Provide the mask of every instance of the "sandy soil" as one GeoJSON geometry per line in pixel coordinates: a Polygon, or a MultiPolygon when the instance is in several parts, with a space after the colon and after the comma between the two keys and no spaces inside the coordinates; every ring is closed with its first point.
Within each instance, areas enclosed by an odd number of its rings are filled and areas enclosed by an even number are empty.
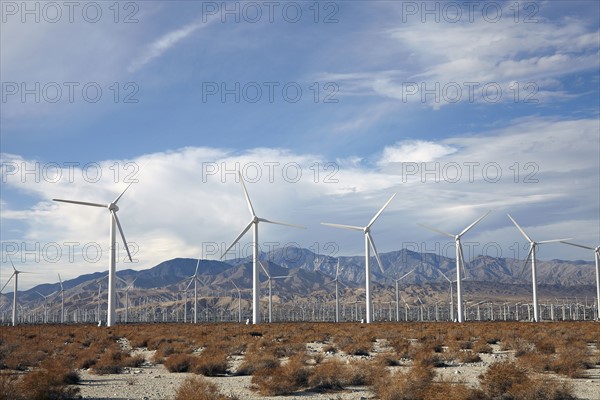
{"type": "MultiPolygon", "coordinates": [[[[195,375],[190,373],[170,373],[163,365],[151,363],[153,352],[142,349],[132,349],[132,353],[142,353],[147,361],[141,367],[126,369],[123,373],[115,375],[95,375],[85,370],[81,372],[82,381],[78,386],[83,399],[96,400],[172,400],[180,384],[188,377],[195,375]]],[[[251,390],[251,376],[227,376],[206,378],[219,386],[223,394],[234,395],[241,400],[268,399],[304,400],[308,398],[316,400],[352,400],[375,399],[374,394],[366,387],[349,387],[342,391],[330,393],[299,392],[292,396],[269,397],[261,396],[251,390]]],[[[481,354],[481,362],[466,364],[459,364],[436,369],[438,379],[450,379],[464,382],[470,385],[476,385],[478,375],[484,372],[491,363],[514,358],[512,352],[502,351],[495,345],[492,354],[481,354]]],[[[577,398],[584,400],[600,400],[600,367],[587,371],[585,379],[568,379],[552,374],[553,379],[565,379],[573,385],[577,398]]],[[[308,354],[322,352],[322,344],[310,343],[306,345],[308,354]]],[[[387,345],[378,340],[374,346],[374,354],[387,351],[387,345]]],[[[230,367],[234,370],[244,357],[240,356],[230,359],[230,367]]],[[[340,354],[324,356],[327,357],[340,357],[348,361],[357,357],[340,354]]],[[[121,342],[122,348],[128,348],[128,342],[121,342]]],[[[393,369],[400,371],[408,367],[394,367],[393,369]]]]}

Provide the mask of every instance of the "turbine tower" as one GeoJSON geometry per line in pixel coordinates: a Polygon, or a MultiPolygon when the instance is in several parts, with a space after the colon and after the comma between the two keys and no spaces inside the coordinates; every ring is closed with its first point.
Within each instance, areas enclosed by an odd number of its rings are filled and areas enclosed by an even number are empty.
{"type": "Polygon", "coordinates": [[[253,252],[253,277],[252,310],[253,324],[258,324],[260,321],[259,296],[259,271],[258,260],[259,256],[258,239],[258,228],[259,222],[263,222],[268,223],[299,228],[303,229],[306,227],[274,221],[263,218],[257,216],[252,205],[249,195],[245,186],[241,172],[238,171],[238,173],[243,190],[251,216],[251,220],[239,235],[235,239],[222,255],[221,260],[229,251],[246,233],[252,226],[253,230],[253,240],[252,244],[253,252]]]}
{"type": "Polygon", "coordinates": [[[8,284],[13,277],[14,277],[13,305],[12,312],[12,326],[16,326],[17,316],[18,294],[18,275],[21,273],[32,273],[30,272],[17,270],[11,260],[9,256],[8,258],[13,269],[13,274],[9,278],[5,284],[0,291],[0,294],[8,284]]]}
{"type": "Polygon", "coordinates": [[[458,315],[457,322],[462,323],[464,319],[462,296],[462,286],[461,267],[464,271],[464,259],[461,241],[461,237],[482,220],[492,211],[490,210],[481,217],[465,228],[463,231],[456,235],[421,224],[418,224],[425,228],[449,237],[454,238],[456,250],[456,272],[457,294],[457,311],[458,315]]]}
{"type": "Polygon", "coordinates": [[[537,280],[535,260],[535,252],[537,245],[546,243],[566,241],[571,239],[557,239],[541,241],[536,242],[532,240],[511,216],[507,214],[509,218],[525,238],[530,244],[530,249],[524,263],[522,271],[520,276],[522,276],[529,260],[531,258],[532,286],[533,296],[534,318],[534,322],[539,322],[539,311],[537,289],[537,280]]]}
{"type": "Polygon", "coordinates": [[[117,203],[131,185],[129,184],[114,201],[108,204],[104,204],[60,199],[52,199],[55,201],[87,206],[106,208],[110,211],[110,228],[109,232],[110,240],[110,253],[109,272],[108,295],[108,301],[107,324],[110,327],[116,323],[116,228],[117,226],[121,237],[129,259],[132,263],[132,260],[122,228],[117,215],[118,208],[117,203]]]}
{"type": "Polygon", "coordinates": [[[560,242],[570,245],[594,251],[595,265],[596,291],[597,307],[597,319],[600,320],[600,266],[599,268],[600,260],[600,245],[594,248],[590,246],[587,246],[573,243],[564,241],[560,242]]]}
{"type": "Polygon", "coordinates": [[[394,193],[390,198],[375,215],[368,224],[368,225],[364,227],[327,223],[321,223],[321,224],[338,228],[362,231],[364,232],[365,240],[365,254],[366,296],[366,323],[372,323],[372,302],[371,285],[370,258],[370,249],[372,248],[382,273],[384,273],[383,266],[375,246],[370,230],[373,224],[393,199],[397,193],[394,193]]]}

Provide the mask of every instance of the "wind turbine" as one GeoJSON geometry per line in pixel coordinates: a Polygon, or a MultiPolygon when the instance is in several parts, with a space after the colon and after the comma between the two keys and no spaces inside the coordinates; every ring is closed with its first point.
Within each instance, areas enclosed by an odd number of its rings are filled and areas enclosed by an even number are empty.
{"type": "Polygon", "coordinates": [[[455,322],[454,313],[454,305],[453,301],[454,297],[453,292],[453,283],[456,282],[451,280],[440,270],[437,271],[449,282],[450,290],[450,317],[451,321],[455,322]]]}
{"type": "Polygon", "coordinates": [[[595,265],[596,288],[597,294],[596,292],[597,306],[597,317],[600,321],[600,266],[599,268],[600,260],[600,245],[594,248],[590,246],[581,245],[565,241],[560,242],[570,245],[594,251],[595,265]]]}
{"type": "Polygon", "coordinates": [[[370,230],[373,224],[393,199],[397,193],[394,193],[390,198],[376,214],[366,226],[362,227],[329,223],[320,223],[323,225],[330,226],[338,228],[363,231],[365,238],[365,254],[366,296],[366,323],[372,323],[372,304],[371,283],[370,260],[370,249],[372,248],[380,269],[383,274],[384,272],[383,266],[380,259],[373,240],[370,230]]]}
{"type": "Polygon", "coordinates": [[[61,323],[64,323],[64,289],[62,281],[59,273],[58,272],[58,276],[61,289],[60,291],[61,295],[61,323]]]}
{"type": "Polygon", "coordinates": [[[400,281],[405,278],[413,272],[414,272],[416,268],[415,268],[410,271],[399,278],[395,280],[396,310],[396,320],[398,323],[400,318],[399,303],[399,281],[400,281]]]}
{"type": "Polygon", "coordinates": [[[241,292],[240,288],[236,285],[234,281],[231,281],[231,282],[237,291],[238,293],[238,322],[241,323],[242,321],[242,311],[241,296],[241,292]]]}
{"type": "Polygon", "coordinates": [[[197,322],[197,306],[198,302],[197,295],[198,295],[197,288],[197,283],[199,280],[198,276],[197,278],[198,268],[199,270],[200,257],[197,261],[197,263],[195,271],[193,275],[188,278],[192,278],[191,279],[186,288],[186,292],[188,289],[192,282],[194,282],[194,324],[198,323],[197,322]]]}
{"type": "Polygon", "coordinates": [[[272,280],[275,279],[284,279],[289,277],[289,275],[285,276],[277,276],[271,277],[267,270],[264,266],[260,260],[259,259],[259,263],[262,269],[267,276],[268,277],[267,284],[268,282],[269,296],[268,306],[269,318],[269,323],[273,322],[272,321],[272,280]]]}
{"type": "Polygon", "coordinates": [[[119,277],[117,277],[118,279],[126,285],[125,292],[126,302],[125,300],[126,305],[125,314],[125,323],[129,322],[128,316],[129,304],[129,299],[128,294],[129,290],[133,288],[134,282],[138,279],[139,275],[133,279],[131,283],[128,284],[125,280],[119,277]]]}
{"type": "Polygon", "coordinates": [[[334,278],[335,286],[335,323],[339,322],[339,285],[341,282],[343,286],[344,285],[339,279],[339,271],[340,263],[339,258],[337,261],[335,279],[334,278]]]}
{"type": "Polygon", "coordinates": [[[44,298],[43,306],[44,308],[44,323],[48,323],[47,312],[47,299],[52,296],[58,292],[54,292],[48,295],[44,295],[41,293],[37,291],[35,292],[44,298]]]}
{"type": "Polygon", "coordinates": [[[229,251],[246,233],[252,226],[253,230],[253,240],[252,244],[253,252],[253,285],[252,302],[253,324],[258,324],[260,321],[259,296],[259,271],[258,260],[259,256],[258,241],[258,228],[259,222],[263,222],[268,223],[299,228],[303,229],[306,227],[274,221],[263,218],[257,216],[252,205],[249,195],[245,186],[241,172],[238,171],[238,173],[243,190],[251,216],[251,220],[239,235],[235,239],[222,255],[221,260],[229,251]]]}
{"type": "Polygon", "coordinates": [[[129,259],[132,263],[132,258],[128,248],[127,244],[121,225],[117,216],[117,212],[120,208],[116,204],[131,185],[131,182],[114,201],[108,204],[104,204],[78,201],[58,199],[52,199],[55,201],[87,206],[106,208],[109,210],[111,216],[110,219],[110,253],[109,272],[108,295],[108,302],[107,325],[110,327],[116,323],[116,238],[116,228],[117,226],[120,234],[129,259]]]}
{"type": "Polygon", "coordinates": [[[418,224],[425,228],[449,237],[454,238],[456,250],[456,263],[457,301],[458,323],[463,323],[464,319],[462,297],[462,288],[461,265],[464,270],[464,259],[462,247],[460,239],[467,232],[487,216],[492,211],[490,210],[481,217],[476,220],[468,226],[462,231],[456,235],[421,224],[418,224]]]}
{"type": "Polygon", "coordinates": [[[16,325],[17,316],[18,294],[18,275],[21,273],[32,273],[30,272],[17,270],[11,260],[9,256],[8,258],[14,271],[0,291],[0,294],[8,284],[14,276],[14,287],[13,298],[12,321],[12,326],[16,325]]]}
{"type": "Polygon", "coordinates": [[[530,244],[530,249],[524,263],[523,268],[521,272],[520,277],[522,277],[528,262],[531,257],[532,278],[533,296],[534,318],[534,322],[539,322],[539,316],[537,288],[537,280],[535,260],[535,252],[537,245],[546,243],[566,241],[571,239],[557,239],[541,241],[536,242],[532,240],[511,216],[507,214],[509,218],[525,238],[530,244]]]}

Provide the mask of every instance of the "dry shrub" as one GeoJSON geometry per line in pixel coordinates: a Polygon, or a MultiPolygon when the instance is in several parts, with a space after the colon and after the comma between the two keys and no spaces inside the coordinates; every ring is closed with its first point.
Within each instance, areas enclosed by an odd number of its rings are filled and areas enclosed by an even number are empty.
{"type": "Polygon", "coordinates": [[[347,382],[348,371],[345,364],[343,364],[338,360],[332,360],[319,364],[312,370],[308,380],[308,385],[312,390],[319,391],[330,391],[341,390],[347,382]]]}
{"type": "Polygon", "coordinates": [[[235,400],[235,397],[227,396],[220,393],[216,385],[201,377],[190,377],[183,381],[176,393],[175,400],[235,400]]]}
{"type": "Polygon", "coordinates": [[[423,400],[484,400],[477,396],[479,393],[465,385],[464,382],[457,382],[446,380],[441,380],[441,381],[433,383],[423,390],[423,400]]]}
{"type": "Polygon", "coordinates": [[[304,363],[304,355],[296,355],[286,363],[275,368],[262,369],[255,371],[251,381],[257,388],[260,394],[271,396],[288,395],[306,386],[308,383],[309,372],[304,363]]]}
{"type": "Polygon", "coordinates": [[[348,354],[352,355],[363,356],[369,356],[371,348],[373,339],[364,334],[355,336],[345,335],[336,336],[335,340],[337,344],[340,349],[348,354]]]}
{"type": "Polygon", "coordinates": [[[529,383],[526,370],[519,367],[515,364],[511,362],[499,362],[491,365],[485,373],[479,376],[480,385],[485,395],[492,399],[501,398],[510,391],[513,387],[529,383]]]}
{"type": "Polygon", "coordinates": [[[18,392],[17,385],[18,379],[18,375],[13,373],[0,373],[0,400],[20,400],[17,396],[18,392]]]}
{"type": "Polygon", "coordinates": [[[433,381],[434,373],[433,368],[429,366],[419,365],[415,365],[407,373],[398,373],[394,374],[386,373],[377,379],[374,386],[374,390],[380,400],[421,400],[426,399],[426,394],[433,381]]]}
{"type": "Polygon", "coordinates": [[[195,357],[192,369],[193,373],[201,374],[207,376],[214,376],[223,375],[227,373],[228,364],[227,359],[227,354],[221,350],[210,349],[206,348],[199,357],[195,357]]]}
{"type": "Polygon", "coordinates": [[[145,361],[145,357],[142,354],[138,354],[134,356],[128,355],[122,360],[122,363],[123,367],[127,367],[134,368],[140,367],[145,361]]]}
{"type": "Polygon", "coordinates": [[[239,367],[236,372],[237,375],[252,375],[258,370],[273,369],[279,366],[279,360],[273,355],[268,353],[262,352],[258,349],[253,349],[246,354],[243,361],[239,367]]]}
{"type": "Polygon", "coordinates": [[[122,372],[123,367],[122,362],[124,358],[125,354],[121,350],[116,348],[113,346],[105,351],[96,362],[93,366],[93,371],[97,374],[101,375],[108,374],[117,374],[122,372]]]}
{"type": "Polygon", "coordinates": [[[411,352],[413,353],[411,357],[413,360],[414,365],[422,366],[427,367],[441,367],[446,366],[445,362],[440,354],[435,352],[434,349],[435,346],[424,344],[420,344],[412,347],[413,351],[411,352]]]}
{"type": "Polygon", "coordinates": [[[173,354],[167,357],[164,363],[165,368],[170,372],[179,373],[186,372],[190,372],[192,366],[195,362],[194,357],[186,354],[182,354],[173,354]]]}
{"type": "Polygon", "coordinates": [[[483,354],[492,354],[493,350],[491,346],[490,346],[488,342],[482,340],[478,340],[473,346],[473,349],[472,349],[474,353],[483,354]]]}
{"type": "Polygon", "coordinates": [[[400,337],[395,337],[388,340],[389,345],[394,349],[397,354],[399,358],[403,358],[407,359],[410,357],[410,353],[411,343],[408,339],[400,337]]]}
{"type": "Polygon", "coordinates": [[[577,378],[583,376],[583,370],[593,367],[589,362],[587,349],[581,347],[573,346],[574,347],[565,348],[560,351],[552,363],[550,367],[551,370],[563,375],[573,378],[577,378]]]}
{"type": "Polygon", "coordinates": [[[373,368],[373,365],[369,362],[365,360],[356,360],[346,365],[344,373],[344,377],[346,385],[357,386],[372,385],[384,370],[382,369],[373,368]]]}
{"type": "Polygon", "coordinates": [[[80,379],[79,375],[74,371],[69,369],[65,363],[58,360],[52,359],[43,363],[43,367],[35,370],[24,375],[18,382],[16,386],[19,394],[17,398],[32,400],[64,400],[77,398],[80,389],[68,385],[79,383],[80,379]]]}

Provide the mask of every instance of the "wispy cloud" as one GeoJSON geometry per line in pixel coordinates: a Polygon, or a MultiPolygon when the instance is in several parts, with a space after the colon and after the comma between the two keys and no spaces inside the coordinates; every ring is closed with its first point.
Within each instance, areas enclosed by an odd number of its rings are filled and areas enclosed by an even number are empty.
{"type": "Polygon", "coordinates": [[[141,54],[132,61],[128,67],[128,72],[134,72],[140,69],[153,60],[160,57],[171,48],[198,30],[207,27],[215,18],[208,18],[204,23],[201,18],[200,18],[178,29],[169,32],[163,35],[145,47],[141,54]]]}

